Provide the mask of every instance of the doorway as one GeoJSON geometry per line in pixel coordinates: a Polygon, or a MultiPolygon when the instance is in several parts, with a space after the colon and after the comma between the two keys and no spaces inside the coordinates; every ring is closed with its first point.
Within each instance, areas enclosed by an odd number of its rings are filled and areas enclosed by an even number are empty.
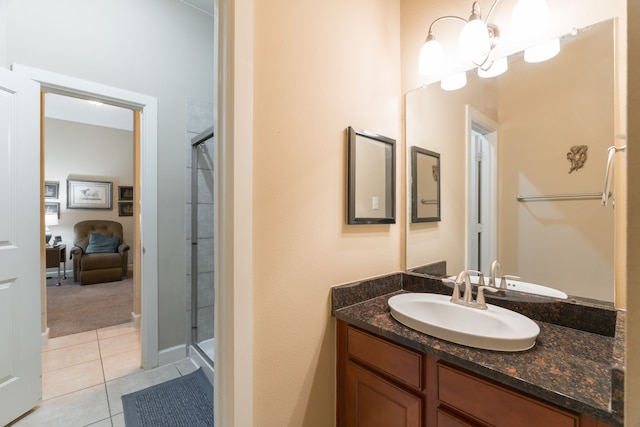
{"type": "Polygon", "coordinates": [[[146,370],[159,366],[158,333],[158,284],[157,227],[157,100],[153,97],[26,66],[14,64],[12,70],[39,83],[43,92],[59,94],[87,100],[91,100],[134,110],[134,128],[138,126],[136,145],[139,149],[136,164],[139,174],[140,191],[138,192],[140,208],[138,224],[139,237],[138,242],[139,263],[134,263],[140,265],[140,312],[145,314],[140,318],[142,367],[146,370]]]}
{"type": "Polygon", "coordinates": [[[498,223],[498,190],[497,186],[498,136],[498,125],[493,121],[468,104],[466,113],[467,119],[467,168],[468,172],[467,183],[467,205],[466,262],[467,268],[480,271],[489,274],[491,262],[497,259],[498,223]]]}
{"type": "Polygon", "coordinates": [[[139,296],[139,273],[135,274],[138,265],[135,261],[138,250],[136,235],[138,228],[134,213],[137,208],[137,193],[133,191],[135,172],[138,168],[134,154],[134,110],[52,93],[41,93],[42,148],[45,189],[45,220],[51,235],[46,247],[47,259],[46,308],[48,338],[88,331],[135,321],[140,317],[140,306],[133,304],[136,288],[139,296]],[[75,225],[86,220],[112,221],[112,226],[120,225],[122,240],[130,249],[125,252],[125,262],[121,277],[99,277],[95,286],[81,286],[89,280],[79,275],[75,268],[79,257],[71,255],[75,243],[75,225]],[[76,207],[68,183],[75,185],[96,183],[105,193],[104,204],[76,207]],[[58,275],[57,269],[64,270],[58,275]]]}

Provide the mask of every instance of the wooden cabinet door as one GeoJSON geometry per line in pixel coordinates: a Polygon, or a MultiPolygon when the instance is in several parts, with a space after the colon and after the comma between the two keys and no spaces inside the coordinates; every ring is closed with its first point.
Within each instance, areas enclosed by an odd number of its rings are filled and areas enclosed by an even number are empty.
{"type": "Polygon", "coordinates": [[[358,365],[349,361],[346,365],[345,403],[346,409],[344,426],[349,427],[422,427],[423,413],[422,415],[423,403],[422,398],[413,394],[358,365]]]}
{"type": "Polygon", "coordinates": [[[452,414],[439,408],[436,411],[437,423],[437,427],[476,427],[475,425],[452,414]]]}

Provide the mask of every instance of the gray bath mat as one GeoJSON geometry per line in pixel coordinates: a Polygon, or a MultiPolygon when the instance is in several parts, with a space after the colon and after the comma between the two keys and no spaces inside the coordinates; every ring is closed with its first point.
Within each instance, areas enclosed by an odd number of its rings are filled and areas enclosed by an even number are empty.
{"type": "Polygon", "coordinates": [[[192,373],[133,393],[122,396],[125,421],[126,427],[208,427],[213,426],[213,388],[201,368],[192,373]]]}

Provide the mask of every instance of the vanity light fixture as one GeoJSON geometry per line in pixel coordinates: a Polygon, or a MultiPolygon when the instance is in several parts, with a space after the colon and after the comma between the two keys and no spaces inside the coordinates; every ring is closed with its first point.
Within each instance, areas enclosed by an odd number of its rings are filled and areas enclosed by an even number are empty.
{"type": "Polygon", "coordinates": [[[536,63],[545,61],[552,58],[558,54],[560,50],[560,39],[556,38],[538,44],[525,50],[524,53],[524,60],[529,63],[536,63]]]}
{"type": "Polygon", "coordinates": [[[488,66],[482,67],[478,67],[477,72],[480,77],[484,78],[488,78],[497,76],[507,71],[508,67],[508,62],[507,57],[501,57],[491,62],[488,66]]]}
{"type": "Polygon", "coordinates": [[[466,72],[462,71],[462,72],[455,73],[442,79],[441,82],[441,89],[448,91],[454,91],[464,87],[467,83],[466,72]]]}
{"type": "MultiPolygon", "coordinates": [[[[504,73],[508,68],[507,58],[491,58],[492,54],[500,39],[500,32],[498,26],[487,22],[499,0],[494,0],[485,18],[483,19],[478,1],[473,1],[470,15],[468,19],[453,15],[442,16],[436,19],[430,24],[425,42],[419,53],[419,74],[424,75],[430,75],[434,76],[446,71],[446,60],[444,48],[441,43],[437,41],[433,33],[434,24],[444,20],[456,20],[464,23],[458,39],[458,49],[457,56],[463,60],[470,60],[478,69],[479,77],[493,77],[504,73]]],[[[538,40],[549,29],[549,22],[548,11],[545,0],[518,0],[512,15],[511,28],[515,40],[520,41],[538,40]]],[[[557,51],[555,46],[556,40],[547,43],[547,50],[541,45],[525,50],[525,55],[531,58],[531,62],[539,62],[554,56],[559,49],[559,40],[557,40],[557,51]]],[[[465,83],[461,83],[464,78],[458,73],[451,78],[456,84],[441,82],[442,86],[461,88],[467,83],[464,76],[465,83]]]]}

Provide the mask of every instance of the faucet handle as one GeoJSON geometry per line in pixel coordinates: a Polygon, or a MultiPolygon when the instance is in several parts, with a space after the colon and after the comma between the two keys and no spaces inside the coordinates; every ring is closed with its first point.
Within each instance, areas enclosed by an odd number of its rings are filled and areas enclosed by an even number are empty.
{"type": "Polygon", "coordinates": [[[520,276],[510,275],[503,275],[500,282],[500,289],[507,289],[507,279],[518,279],[522,278],[520,276]]]}
{"type": "Polygon", "coordinates": [[[482,271],[474,270],[467,270],[468,273],[472,273],[477,275],[479,277],[478,281],[478,285],[480,286],[484,286],[485,284],[484,278],[484,274],[482,271]]]}
{"type": "Polygon", "coordinates": [[[453,293],[450,301],[456,303],[460,301],[460,292],[459,287],[460,283],[457,282],[459,281],[452,281],[454,286],[453,293]]]}
{"type": "Polygon", "coordinates": [[[484,294],[484,290],[487,290],[493,293],[499,292],[497,291],[499,290],[493,287],[483,285],[478,287],[478,291],[476,301],[476,307],[479,309],[485,310],[488,308],[487,307],[484,294]]]}

